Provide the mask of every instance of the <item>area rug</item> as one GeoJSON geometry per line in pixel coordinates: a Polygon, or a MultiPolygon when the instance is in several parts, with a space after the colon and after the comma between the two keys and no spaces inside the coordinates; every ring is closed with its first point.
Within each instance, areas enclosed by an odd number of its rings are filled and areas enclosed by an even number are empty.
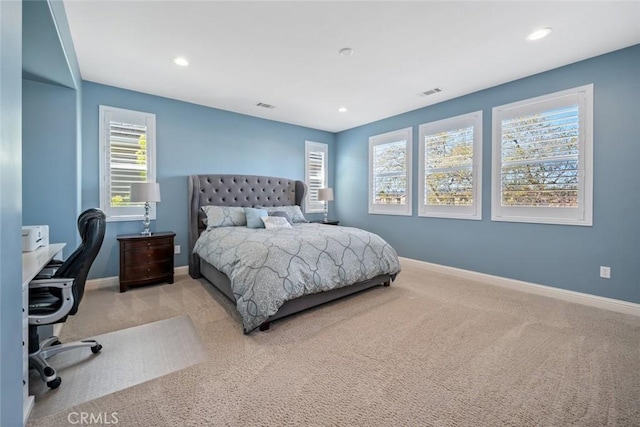
{"type": "Polygon", "coordinates": [[[62,379],[62,384],[56,389],[49,389],[34,369],[30,373],[30,394],[35,395],[35,403],[31,416],[32,420],[114,392],[148,381],[202,362],[206,359],[206,353],[192,320],[188,315],[180,316],[108,333],[94,337],[103,347],[102,351],[94,356],[88,348],[73,350],[54,356],[48,360],[62,379]]]}

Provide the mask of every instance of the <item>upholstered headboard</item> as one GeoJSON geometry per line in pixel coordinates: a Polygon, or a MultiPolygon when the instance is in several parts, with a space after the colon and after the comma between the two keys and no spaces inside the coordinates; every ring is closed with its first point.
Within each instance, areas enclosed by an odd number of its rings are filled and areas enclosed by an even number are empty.
{"type": "Polygon", "coordinates": [[[188,177],[189,205],[189,274],[195,278],[200,277],[199,256],[191,254],[195,243],[201,232],[206,228],[203,222],[204,214],[200,208],[206,205],[254,207],[259,206],[267,207],[276,206],[301,205],[306,189],[305,184],[301,181],[275,177],[239,175],[229,175],[207,174],[205,175],[192,175],[188,177]]]}

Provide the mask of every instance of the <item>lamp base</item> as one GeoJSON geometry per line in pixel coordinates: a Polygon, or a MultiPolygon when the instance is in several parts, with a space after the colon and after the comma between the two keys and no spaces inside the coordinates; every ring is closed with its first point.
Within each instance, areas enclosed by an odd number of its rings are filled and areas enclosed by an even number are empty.
{"type": "Polygon", "coordinates": [[[144,219],[143,223],[144,229],[140,234],[143,236],[151,236],[152,234],[149,228],[150,224],[149,214],[150,204],[147,202],[145,202],[145,210],[144,219]]]}

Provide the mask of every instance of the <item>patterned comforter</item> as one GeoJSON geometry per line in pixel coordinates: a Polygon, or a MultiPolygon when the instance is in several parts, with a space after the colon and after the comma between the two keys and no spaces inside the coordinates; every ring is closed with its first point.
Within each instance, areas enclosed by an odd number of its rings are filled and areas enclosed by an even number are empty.
{"type": "Polygon", "coordinates": [[[355,228],[302,223],[289,228],[267,229],[253,229],[245,227],[225,227],[213,228],[202,233],[194,247],[195,253],[229,277],[239,313],[242,315],[245,334],[252,331],[276,312],[287,301],[306,295],[342,287],[367,280],[382,274],[396,275],[401,270],[395,249],[377,235],[355,228]]]}

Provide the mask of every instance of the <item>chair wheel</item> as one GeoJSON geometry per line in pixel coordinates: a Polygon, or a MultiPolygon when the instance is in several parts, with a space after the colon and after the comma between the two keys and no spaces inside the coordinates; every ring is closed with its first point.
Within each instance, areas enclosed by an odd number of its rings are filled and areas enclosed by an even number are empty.
{"type": "Polygon", "coordinates": [[[96,354],[101,351],[102,347],[102,345],[100,344],[96,344],[95,346],[91,347],[91,350],[93,354],[96,354]]]}
{"type": "Polygon", "coordinates": [[[47,381],[47,386],[52,389],[55,389],[59,387],[61,383],[61,379],[62,378],[58,377],[53,380],[48,382],[47,381]]]}

